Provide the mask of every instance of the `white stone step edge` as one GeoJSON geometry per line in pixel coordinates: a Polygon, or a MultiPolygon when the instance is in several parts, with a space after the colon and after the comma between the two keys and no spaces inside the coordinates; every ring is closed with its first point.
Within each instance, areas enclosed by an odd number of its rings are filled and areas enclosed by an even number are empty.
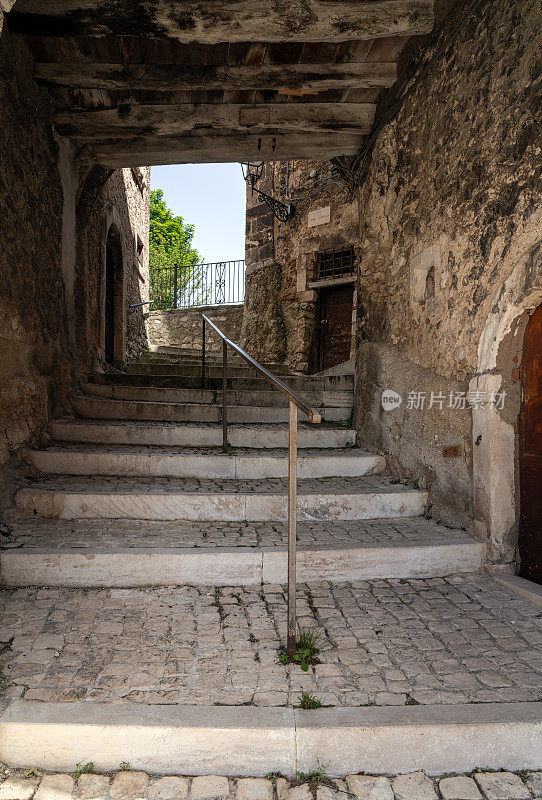
{"type": "MultiPolygon", "coordinates": [[[[71,403],[76,413],[83,418],[96,419],[116,419],[138,421],[207,422],[221,422],[222,407],[218,405],[191,403],[176,403],[149,401],[109,399],[81,395],[72,397],[71,403]]],[[[289,418],[289,407],[239,405],[228,407],[228,422],[233,423],[276,423],[287,422],[289,418]]],[[[331,422],[348,421],[351,416],[351,408],[339,406],[321,409],[322,420],[331,422]]]]}
{"type": "MultiPolygon", "coordinates": [[[[4,550],[0,555],[1,573],[4,585],[10,587],[37,586],[82,588],[95,587],[119,588],[134,587],[156,587],[194,585],[215,586],[274,584],[287,582],[287,552],[285,548],[216,547],[212,548],[68,548],[23,548],[4,550]]],[[[486,545],[463,537],[459,540],[448,533],[438,542],[425,543],[421,541],[387,546],[377,545],[363,545],[333,549],[297,548],[297,581],[323,580],[337,582],[374,579],[443,577],[452,574],[476,572],[483,566],[486,545]]]]}
{"type": "MultiPolygon", "coordinates": [[[[52,422],[50,428],[52,437],[59,441],[78,442],[102,444],[127,444],[157,446],[181,446],[195,447],[220,446],[222,442],[222,427],[218,425],[179,424],[175,425],[145,424],[132,425],[128,422],[124,423],[115,422],[87,423],[80,421],[59,420],[52,422]]],[[[228,429],[228,441],[232,447],[263,448],[284,448],[288,446],[288,428],[267,428],[259,426],[237,426],[231,425],[228,429]]],[[[341,448],[355,444],[356,433],[352,428],[321,429],[316,426],[298,428],[298,448],[341,448]]]]}
{"type": "Polygon", "coordinates": [[[467,772],[481,765],[490,769],[539,769],[542,762],[542,703],[502,703],[317,709],[311,711],[283,707],[147,706],[142,703],[88,702],[82,701],[59,703],[17,700],[0,715],[0,760],[11,766],[71,772],[83,756],[100,772],[116,771],[120,762],[128,762],[132,769],[156,773],[247,775],[261,776],[276,771],[288,777],[314,769],[319,762],[325,765],[328,776],[340,776],[351,773],[406,773],[422,769],[428,773],[467,772]]]}
{"type": "MultiPolygon", "coordinates": [[[[82,448],[78,453],[71,450],[37,450],[29,452],[29,460],[41,472],[50,474],[131,476],[148,477],[183,477],[235,479],[284,478],[288,476],[288,462],[287,453],[281,456],[251,455],[229,455],[221,453],[200,455],[116,452],[104,452],[86,451],[82,448]]],[[[384,472],[386,464],[385,457],[364,452],[347,451],[336,455],[324,455],[298,456],[298,479],[333,477],[357,477],[384,472]]]]}
{"type": "MultiPolygon", "coordinates": [[[[81,385],[81,389],[84,394],[105,399],[115,399],[129,401],[181,403],[194,403],[206,405],[217,404],[222,405],[222,392],[218,390],[205,390],[182,388],[95,384],[88,384],[81,385]]],[[[234,405],[249,405],[267,407],[287,406],[287,400],[277,391],[231,389],[227,393],[228,404],[234,405]]],[[[310,405],[317,407],[341,407],[352,408],[353,404],[353,391],[333,391],[329,390],[315,391],[309,391],[302,392],[303,399],[310,405]]]]}
{"type": "MultiPolygon", "coordinates": [[[[287,519],[287,494],[239,493],[183,493],[177,492],[147,493],[91,491],[74,491],[25,488],[19,490],[15,497],[17,507],[25,514],[68,519],[116,519],[226,521],[283,521],[287,519]]],[[[413,517],[421,515],[427,502],[427,493],[420,491],[404,491],[398,490],[389,492],[325,493],[297,495],[298,520],[315,521],[413,517]]]]}

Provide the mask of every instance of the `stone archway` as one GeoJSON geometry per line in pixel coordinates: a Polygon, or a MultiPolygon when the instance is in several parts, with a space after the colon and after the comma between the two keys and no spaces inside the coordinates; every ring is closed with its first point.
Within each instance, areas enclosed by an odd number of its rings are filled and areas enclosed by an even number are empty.
{"type": "Polygon", "coordinates": [[[469,390],[483,392],[489,397],[493,393],[505,393],[503,409],[487,406],[473,408],[473,479],[476,535],[487,541],[490,563],[513,563],[516,557],[520,505],[519,500],[519,423],[521,396],[520,371],[525,330],[531,314],[542,301],[542,243],[538,242],[521,258],[495,298],[479,343],[477,375],[470,381],[469,390]]]}

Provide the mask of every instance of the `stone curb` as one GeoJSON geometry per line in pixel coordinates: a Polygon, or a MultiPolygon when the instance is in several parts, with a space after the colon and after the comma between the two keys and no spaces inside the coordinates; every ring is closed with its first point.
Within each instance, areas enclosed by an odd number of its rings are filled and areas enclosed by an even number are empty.
{"type": "Polygon", "coordinates": [[[376,773],[408,772],[422,768],[431,773],[467,772],[481,765],[493,769],[538,769],[542,763],[542,703],[479,704],[366,708],[338,708],[309,711],[287,708],[196,706],[143,707],[136,703],[109,703],[77,702],[61,704],[15,700],[0,717],[0,758],[7,763],[50,770],[70,771],[83,755],[101,771],[114,771],[122,760],[136,768],[158,773],[176,771],[187,774],[262,775],[277,771],[287,776],[314,769],[318,762],[326,764],[327,775],[336,776],[356,771],[376,773]]]}

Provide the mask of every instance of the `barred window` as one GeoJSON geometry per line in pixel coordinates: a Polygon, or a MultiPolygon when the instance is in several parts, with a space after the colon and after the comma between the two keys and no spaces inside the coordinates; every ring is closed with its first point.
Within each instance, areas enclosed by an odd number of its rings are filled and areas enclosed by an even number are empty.
{"type": "Polygon", "coordinates": [[[353,245],[346,248],[326,250],[317,254],[316,265],[317,280],[346,277],[351,276],[354,270],[355,253],[353,245]]]}

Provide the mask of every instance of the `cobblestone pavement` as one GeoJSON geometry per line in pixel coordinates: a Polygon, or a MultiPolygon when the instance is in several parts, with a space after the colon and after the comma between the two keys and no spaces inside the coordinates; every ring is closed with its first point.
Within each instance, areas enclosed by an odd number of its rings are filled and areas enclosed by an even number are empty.
{"type": "Polygon", "coordinates": [[[282,665],[276,656],[286,629],[285,588],[280,586],[207,588],[188,587],[148,590],[21,589],[3,592],[3,626],[0,638],[7,645],[2,655],[7,700],[15,698],[66,702],[78,700],[131,701],[153,704],[253,704],[265,706],[297,705],[301,690],[313,691],[324,705],[343,706],[534,701],[542,699],[541,611],[482,574],[419,580],[381,580],[336,584],[321,582],[298,586],[298,620],[301,628],[316,628],[320,634],[319,662],[303,673],[298,665],[282,665]]]}
{"type": "MultiPolygon", "coordinates": [[[[32,480],[29,486],[34,490],[73,492],[128,492],[132,494],[187,493],[197,492],[223,494],[236,493],[287,494],[287,479],[273,478],[249,479],[223,479],[171,478],[88,477],[62,476],[32,480]]],[[[362,492],[414,492],[415,490],[385,476],[365,476],[363,477],[337,477],[304,479],[298,481],[298,494],[356,494],[362,492]]]]}
{"type": "MultiPolygon", "coordinates": [[[[55,442],[48,445],[45,449],[49,452],[71,453],[84,451],[86,453],[115,453],[139,455],[184,456],[214,456],[220,461],[227,460],[234,456],[252,458],[281,458],[288,459],[288,448],[268,448],[264,449],[240,448],[230,448],[228,453],[224,454],[221,447],[198,447],[152,446],[84,443],[80,444],[55,442]]],[[[362,449],[354,447],[346,448],[303,448],[298,455],[299,460],[306,458],[326,457],[330,458],[375,456],[374,454],[362,449]]]]}
{"type": "Polygon", "coordinates": [[[461,800],[531,800],[542,797],[542,772],[476,771],[470,774],[453,774],[442,777],[429,777],[423,772],[391,776],[350,775],[342,779],[324,779],[320,782],[289,781],[279,776],[271,776],[264,778],[237,778],[212,775],[193,777],[179,775],[151,776],[144,772],[127,769],[110,775],[90,772],[82,774],[49,774],[42,776],[15,770],[5,770],[0,789],[0,800],[65,800],[69,797],[120,800],[210,800],[214,798],[229,798],[237,800],[368,800],[461,800]]]}
{"type": "MultiPolygon", "coordinates": [[[[279,522],[223,522],[100,520],[72,520],[31,518],[18,514],[6,516],[4,534],[0,533],[0,548],[29,547],[62,549],[69,548],[106,548],[110,547],[137,548],[162,547],[283,547],[287,547],[287,524],[279,522]]],[[[299,521],[297,528],[299,549],[312,548],[324,549],[381,545],[386,546],[405,546],[413,543],[427,545],[439,543],[445,536],[446,541],[472,541],[466,534],[437,525],[435,521],[422,518],[364,520],[324,522],[299,521]]]]}

